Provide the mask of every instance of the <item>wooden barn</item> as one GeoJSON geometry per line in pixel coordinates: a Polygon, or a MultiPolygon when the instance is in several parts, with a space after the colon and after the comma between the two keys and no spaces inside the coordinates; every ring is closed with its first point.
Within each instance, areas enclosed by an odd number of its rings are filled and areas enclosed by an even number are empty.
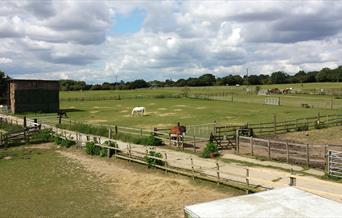
{"type": "Polygon", "coordinates": [[[59,109],[59,81],[41,80],[33,80],[13,79],[8,82],[8,106],[9,110],[13,113],[38,112],[57,112],[59,109]]]}

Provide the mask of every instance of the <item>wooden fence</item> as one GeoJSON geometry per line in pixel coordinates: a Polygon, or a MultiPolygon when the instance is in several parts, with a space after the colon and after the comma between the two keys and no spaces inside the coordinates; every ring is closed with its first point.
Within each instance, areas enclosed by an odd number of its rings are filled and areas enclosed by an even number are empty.
{"type": "Polygon", "coordinates": [[[316,167],[320,168],[325,169],[327,162],[327,153],[329,149],[333,148],[342,150],[342,145],[316,145],[302,144],[283,141],[269,140],[257,138],[240,136],[236,143],[237,145],[237,154],[245,154],[254,156],[259,157],[263,157],[269,160],[278,160],[283,162],[296,164],[305,165],[309,167],[316,167]]]}
{"type": "Polygon", "coordinates": [[[330,176],[342,178],[342,151],[337,151],[329,150],[328,153],[328,168],[327,170],[330,176]]]}
{"type": "Polygon", "coordinates": [[[342,125],[342,114],[335,114],[322,116],[319,114],[315,115],[317,116],[296,119],[283,121],[278,121],[275,115],[272,122],[247,123],[247,124],[239,126],[237,125],[220,125],[216,126],[214,131],[215,135],[224,136],[230,138],[235,138],[236,130],[241,129],[252,129],[253,133],[252,135],[257,136],[264,136],[281,134],[289,132],[303,131],[324,128],[342,125]]]}
{"type": "MultiPolygon", "coordinates": [[[[208,181],[233,187],[250,192],[256,192],[262,190],[271,189],[272,181],[269,182],[270,186],[268,187],[259,184],[265,183],[265,180],[256,178],[251,175],[251,171],[249,168],[241,167],[235,167],[237,172],[234,173],[230,171],[224,170],[220,167],[221,165],[218,161],[214,162],[208,162],[206,166],[201,165],[197,165],[195,160],[191,156],[187,158],[187,161],[184,165],[184,160],[175,157],[170,153],[161,153],[162,157],[151,156],[149,151],[153,151],[157,152],[155,147],[145,146],[145,151],[138,150],[130,144],[127,144],[126,148],[113,147],[100,143],[95,143],[96,146],[107,149],[107,158],[117,158],[146,165],[150,165],[150,167],[154,167],[165,171],[179,174],[190,177],[193,179],[199,179],[208,181]],[[146,158],[156,160],[154,164],[149,164],[145,159],[146,158]]],[[[85,135],[86,141],[104,142],[104,140],[97,136],[78,133],[76,141],[80,143],[85,135]]],[[[61,130],[56,130],[58,135],[71,140],[75,140],[75,139],[69,131],[61,130]]],[[[288,179],[292,179],[295,177],[291,175],[288,179]]],[[[108,139],[110,141],[116,141],[108,139]]]]}

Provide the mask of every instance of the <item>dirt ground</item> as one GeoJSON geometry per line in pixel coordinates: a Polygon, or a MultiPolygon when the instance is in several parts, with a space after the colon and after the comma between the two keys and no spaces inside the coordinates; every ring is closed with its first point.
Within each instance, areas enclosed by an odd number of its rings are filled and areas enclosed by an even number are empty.
{"type": "Polygon", "coordinates": [[[342,145],[342,126],[339,126],[335,127],[323,129],[320,129],[308,131],[296,132],[279,135],[275,139],[292,141],[294,142],[308,144],[320,144],[325,145],[323,144],[336,145],[342,145]]]}
{"type": "Polygon", "coordinates": [[[78,162],[91,172],[94,173],[106,183],[107,183],[114,195],[122,199],[124,204],[133,209],[138,209],[142,212],[141,216],[166,217],[184,217],[183,211],[184,205],[190,205],[196,203],[204,202],[243,194],[242,192],[225,187],[217,187],[216,185],[205,182],[193,181],[189,178],[169,173],[168,175],[159,170],[149,169],[145,166],[127,162],[122,160],[118,160],[112,159],[110,160],[102,158],[89,156],[78,150],[67,151],[59,149],[58,153],[73,160],[78,162]]]}

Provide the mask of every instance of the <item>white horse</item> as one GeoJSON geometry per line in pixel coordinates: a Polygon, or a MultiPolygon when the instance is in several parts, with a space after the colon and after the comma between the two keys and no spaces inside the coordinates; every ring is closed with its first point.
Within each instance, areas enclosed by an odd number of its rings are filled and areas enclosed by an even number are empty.
{"type": "Polygon", "coordinates": [[[132,117],[134,114],[138,114],[139,116],[139,113],[142,117],[143,116],[145,111],[145,107],[134,107],[132,111],[132,117]]]}

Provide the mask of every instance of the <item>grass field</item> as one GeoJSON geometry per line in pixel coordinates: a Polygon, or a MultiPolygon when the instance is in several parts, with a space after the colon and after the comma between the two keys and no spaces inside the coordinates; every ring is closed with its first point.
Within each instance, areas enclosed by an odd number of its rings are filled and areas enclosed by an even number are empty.
{"type": "MultiPolygon", "coordinates": [[[[211,94],[210,100],[194,98],[188,98],[180,97],[184,92],[184,88],[143,89],[135,90],[83,91],[60,92],[61,104],[61,108],[68,111],[69,117],[73,120],[89,122],[95,124],[106,124],[140,128],[169,127],[174,125],[178,122],[187,125],[192,125],[216,122],[223,124],[238,124],[268,122],[273,120],[273,116],[276,115],[279,121],[284,120],[316,116],[318,112],[322,115],[342,113],[342,99],[329,95],[300,94],[282,95],[277,95],[273,97],[280,97],[281,106],[264,105],[264,100],[267,96],[260,96],[253,93],[246,93],[246,86],[234,87],[195,87],[190,89],[190,94],[200,96],[211,94]],[[131,117],[131,109],[136,106],[142,106],[146,108],[146,114],[142,117],[131,117]],[[311,108],[303,108],[301,104],[308,104],[311,108]],[[120,100],[109,99],[120,95],[120,100]],[[169,95],[177,95],[177,97],[173,97],[169,95]]],[[[342,88],[341,83],[314,83],[312,84],[303,84],[303,87],[308,89],[315,88],[342,88]]],[[[52,123],[56,123],[57,119],[55,115],[43,114],[29,114],[31,118],[37,117],[46,122],[52,123]]],[[[301,87],[301,84],[282,84],[284,85],[261,86],[261,89],[276,87],[282,88],[287,87],[301,87]]]]}
{"type": "Polygon", "coordinates": [[[66,159],[52,151],[16,148],[5,151],[0,151],[1,157],[8,156],[13,158],[9,160],[0,159],[0,170],[1,174],[0,187],[0,217],[47,217],[51,216],[56,217],[83,217],[106,216],[111,216],[122,209],[121,206],[106,195],[107,189],[99,179],[85,171],[81,166],[66,159]]]}
{"type": "Polygon", "coordinates": [[[144,166],[120,160],[108,160],[107,158],[93,157],[86,155],[83,150],[73,148],[65,149],[57,149],[53,147],[46,149],[45,145],[32,145],[34,146],[11,148],[6,150],[0,149],[0,170],[1,174],[0,185],[0,217],[183,217],[183,206],[242,194],[242,192],[232,188],[220,186],[206,182],[194,181],[190,178],[172,174],[166,174],[157,170],[148,169],[144,166]]]}

